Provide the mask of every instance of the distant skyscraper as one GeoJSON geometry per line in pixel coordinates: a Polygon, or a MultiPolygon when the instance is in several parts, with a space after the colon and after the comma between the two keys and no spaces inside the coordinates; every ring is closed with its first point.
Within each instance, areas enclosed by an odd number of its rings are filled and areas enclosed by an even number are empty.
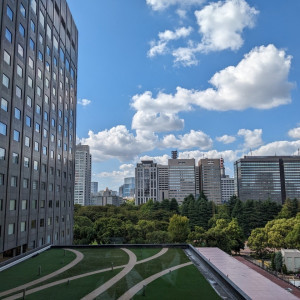
{"type": "Polygon", "coordinates": [[[89,147],[88,145],[82,145],[80,144],[76,146],[75,161],[75,174],[74,203],[82,205],[90,205],[91,187],[91,157],[89,147]]]}
{"type": "Polygon", "coordinates": [[[12,256],[48,243],[55,244],[71,244],[73,239],[73,212],[74,166],[77,90],[77,60],[78,32],[66,1],[26,0],[22,1],[2,0],[0,4],[0,23],[1,33],[0,54],[0,174],[0,256],[12,256]]]}
{"type": "Polygon", "coordinates": [[[287,198],[295,198],[300,199],[300,156],[245,156],[245,157],[235,162],[235,175],[237,196],[243,201],[250,200],[265,200],[270,199],[278,203],[283,204],[287,198]]]}
{"type": "Polygon", "coordinates": [[[226,177],[221,177],[221,178],[222,202],[228,202],[233,195],[235,195],[235,187],[234,178],[231,178],[227,175],[224,176],[226,177]]]}
{"type": "Polygon", "coordinates": [[[213,201],[217,204],[221,204],[222,195],[221,192],[221,174],[220,159],[211,159],[205,158],[207,159],[200,159],[199,164],[198,162],[200,173],[200,188],[206,196],[209,201],[213,201]]]}
{"type": "Polygon", "coordinates": [[[169,166],[167,165],[159,165],[157,166],[158,172],[158,201],[160,201],[160,202],[165,199],[169,199],[169,166]]]}
{"type": "Polygon", "coordinates": [[[123,193],[122,197],[133,198],[134,198],[135,190],[135,177],[126,177],[128,178],[124,178],[123,193]]]}
{"type": "Polygon", "coordinates": [[[98,182],[91,182],[91,194],[95,194],[98,193],[98,182]]]}
{"type": "Polygon", "coordinates": [[[158,179],[157,164],[150,160],[148,161],[142,161],[141,163],[137,163],[135,170],[135,191],[136,189],[135,195],[136,199],[135,201],[137,205],[145,203],[150,199],[154,201],[158,201],[158,179]]]}
{"type": "Polygon", "coordinates": [[[168,159],[169,175],[169,199],[175,198],[179,204],[183,202],[184,198],[191,194],[196,196],[195,167],[195,159],[168,159]]]}

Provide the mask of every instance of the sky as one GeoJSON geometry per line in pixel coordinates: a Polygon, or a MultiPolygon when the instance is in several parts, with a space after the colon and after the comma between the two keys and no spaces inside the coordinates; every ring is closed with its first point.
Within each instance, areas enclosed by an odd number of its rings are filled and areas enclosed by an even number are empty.
{"type": "Polygon", "coordinates": [[[300,146],[300,106],[299,97],[300,59],[299,18],[300,0],[229,0],[221,1],[187,0],[69,0],[68,3],[79,32],[77,131],[77,141],[90,146],[92,157],[92,181],[99,181],[99,190],[109,188],[117,191],[124,178],[133,176],[136,163],[143,159],[153,159],[156,163],[166,164],[172,150],[178,150],[180,158],[195,158],[197,164],[200,158],[224,158],[227,175],[233,176],[233,162],[245,155],[298,155],[300,146]]]}

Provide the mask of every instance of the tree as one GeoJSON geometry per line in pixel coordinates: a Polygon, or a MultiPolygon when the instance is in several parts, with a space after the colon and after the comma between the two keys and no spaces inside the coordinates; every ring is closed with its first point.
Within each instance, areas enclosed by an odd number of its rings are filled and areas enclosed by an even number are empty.
{"type": "Polygon", "coordinates": [[[277,252],[276,253],[274,259],[275,269],[277,272],[281,270],[282,269],[282,265],[283,261],[281,251],[277,252]]]}
{"type": "Polygon", "coordinates": [[[260,258],[264,256],[267,251],[268,239],[267,230],[266,232],[265,228],[257,228],[252,230],[251,234],[248,239],[248,245],[251,250],[255,251],[258,256],[260,258]]]}
{"type": "Polygon", "coordinates": [[[186,241],[190,232],[189,225],[189,221],[187,217],[174,214],[170,219],[168,230],[169,233],[173,242],[176,242],[181,243],[186,241]]]}
{"type": "Polygon", "coordinates": [[[235,218],[231,220],[231,221],[228,225],[228,226],[224,228],[224,234],[228,236],[229,240],[229,244],[230,250],[234,251],[236,253],[240,252],[240,249],[244,249],[244,239],[243,232],[237,221],[235,218]]]}
{"type": "Polygon", "coordinates": [[[168,232],[164,231],[154,231],[152,232],[148,232],[146,235],[146,241],[147,243],[160,244],[169,243],[171,240],[170,234],[168,232]]]}
{"type": "Polygon", "coordinates": [[[167,199],[163,199],[161,203],[160,204],[161,209],[168,211],[170,211],[170,201],[167,199]]]}
{"type": "Polygon", "coordinates": [[[172,211],[178,214],[179,212],[179,206],[177,200],[174,198],[172,198],[170,204],[170,211],[172,211]]]}

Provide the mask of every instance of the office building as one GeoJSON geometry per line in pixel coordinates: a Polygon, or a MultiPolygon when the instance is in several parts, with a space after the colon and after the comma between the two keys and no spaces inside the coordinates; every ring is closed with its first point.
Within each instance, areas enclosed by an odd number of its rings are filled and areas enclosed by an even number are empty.
{"type": "Polygon", "coordinates": [[[91,194],[95,194],[98,193],[98,182],[91,182],[91,194]]]}
{"type": "Polygon", "coordinates": [[[225,177],[221,177],[221,189],[222,199],[222,203],[228,202],[233,195],[235,195],[235,187],[234,178],[231,178],[227,175],[223,176],[225,177]]]}
{"type": "Polygon", "coordinates": [[[157,170],[158,168],[158,201],[160,202],[165,199],[169,199],[169,166],[167,165],[158,165],[157,170]]]}
{"type": "Polygon", "coordinates": [[[90,205],[91,189],[91,156],[90,151],[88,145],[82,145],[80,144],[76,146],[75,159],[75,176],[74,199],[74,203],[82,205],[90,205]]]}
{"type": "Polygon", "coordinates": [[[255,200],[265,200],[270,199],[280,204],[283,204],[287,198],[293,199],[294,198],[300,199],[300,156],[246,156],[235,162],[235,176],[237,196],[243,201],[250,199],[255,200]]]}
{"type": "Polygon", "coordinates": [[[184,198],[191,194],[196,197],[195,166],[195,159],[168,159],[169,185],[169,199],[175,198],[180,205],[183,202],[184,198]]]}
{"type": "Polygon", "coordinates": [[[109,190],[107,187],[106,190],[102,191],[98,192],[100,193],[92,194],[91,196],[91,200],[89,205],[103,206],[108,205],[120,206],[123,202],[123,198],[116,195],[117,194],[116,191],[109,190]]]}
{"type": "Polygon", "coordinates": [[[135,190],[136,190],[135,194],[136,198],[135,203],[138,205],[145,203],[150,199],[154,201],[158,201],[158,177],[157,164],[150,160],[146,160],[138,163],[135,169],[135,190]]]}
{"type": "Polygon", "coordinates": [[[200,177],[200,188],[206,196],[208,200],[208,201],[212,201],[217,204],[221,204],[222,197],[221,182],[221,163],[220,159],[210,159],[206,158],[204,159],[200,159],[198,163],[199,167],[200,177]]]}
{"type": "Polygon", "coordinates": [[[29,1],[3,0],[0,4],[0,23],[1,33],[0,56],[0,209],[0,256],[13,256],[45,244],[71,244],[73,239],[73,231],[74,154],[76,135],[77,59],[78,32],[68,6],[65,0],[57,1],[33,0],[29,1]]]}
{"type": "Polygon", "coordinates": [[[119,189],[119,196],[125,198],[134,198],[135,196],[135,177],[126,177],[128,178],[124,178],[124,183],[119,189]]]}

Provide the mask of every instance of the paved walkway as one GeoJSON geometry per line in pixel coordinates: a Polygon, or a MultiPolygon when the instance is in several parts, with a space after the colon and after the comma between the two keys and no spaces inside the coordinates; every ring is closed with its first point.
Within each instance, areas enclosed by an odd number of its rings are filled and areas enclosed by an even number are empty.
{"type": "MultiPolygon", "coordinates": [[[[54,272],[44,276],[38,279],[25,284],[17,287],[0,293],[0,297],[2,297],[16,292],[21,291],[30,287],[31,286],[35,285],[51,278],[58,275],[71,268],[77,264],[83,259],[84,255],[80,252],[76,250],[70,249],[63,249],[73,252],[74,254],[75,252],[76,258],[67,265],[60,269],[54,272]]],[[[9,299],[11,298],[6,298],[9,299]]]]}
{"type": "Polygon", "coordinates": [[[244,258],[240,256],[235,256],[234,258],[241,262],[249,267],[262,275],[278,285],[285,289],[290,288],[292,288],[292,292],[291,293],[300,299],[300,289],[298,289],[289,284],[273,275],[264,270],[258,266],[250,262],[244,258]]]}
{"type": "Polygon", "coordinates": [[[186,263],[172,267],[173,268],[166,269],[147,278],[137,284],[130,289],[126,292],[120,297],[119,296],[118,300],[127,300],[132,298],[137,292],[143,288],[143,286],[148,284],[160,277],[180,268],[193,264],[192,262],[188,262],[186,263]]]}
{"type": "Polygon", "coordinates": [[[146,262],[157,258],[164,254],[168,251],[168,248],[163,248],[160,252],[152,256],[145,259],[141,260],[135,263],[137,264],[141,264],[146,262]]]}

